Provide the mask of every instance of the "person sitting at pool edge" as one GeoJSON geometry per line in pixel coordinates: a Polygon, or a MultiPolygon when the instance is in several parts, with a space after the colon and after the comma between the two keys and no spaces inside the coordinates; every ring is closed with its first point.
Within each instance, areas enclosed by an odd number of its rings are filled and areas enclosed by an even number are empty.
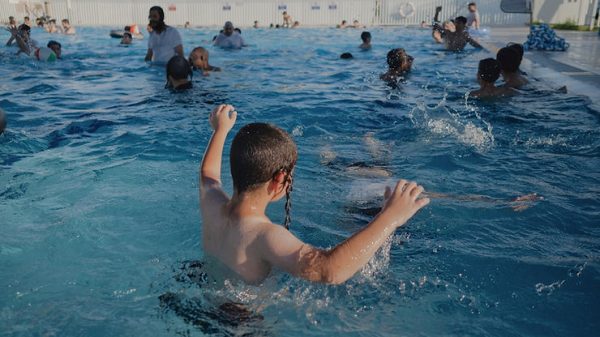
{"type": "Polygon", "coordinates": [[[164,12],[162,8],[158,6],[150,7],[149,14],[149,24],[152,29],[148,41],[148,49],[145,57],[145,61],[151,61],[164,64],[168,62],[173,56],[178,55],[183,57],[184,53],[181,36],[178,31],[174,28],[165,24],[164,19],[164,12]]]}
{"type": "Polygon", "coordinates": [[[133,38],[131,33],[129,32],[124,32],[120,44],[123,45],[128,45],[132,44],[132,42],[133,38]]]}
{"type": "Polygon", "coordinates": [[[73,35],[76,34],[76,30],[75,29],[70,23],[68,19],[63,19],[62,22],[62,26],[63,34],[69,35],[73,35]]]}
{"type": "Polygon", "coordinates": [[[406,53],[406,51],[402,48],[397,48],[389,51],[387,55],[387,63],[389,67],[388,71],[380,76],[380,79],[389,83],[397,83],[398,79],[404,78],[402,77],[411,70],[414,58],[406,53]]]}
{"type": "Polygon", "coordinates": [[[237,113],[231,105],[220,105],[211,112],[209,119],[214,131],[208,145],[200,169],[200,199],[202,222],[203,251],[213,256],[247,283],[258,284],[268,277],[273,268],[310,281],[334,284],[340,284],[349,279],[365,265],[394,231],[403,225],[420,209],[430,203],[428,198],[419,198],[424,189],[415,183],[400,180],[393,190],[385,188],[383,209],[369,224],[335,247],[327,250],[314,247],[301,241],[288,230],[290,223],[290,195],[292,188],[294,169],[297,159],[297,148],[290,136],[278,127],[264,123],[249,124],[240,129],[233,140],[230,153],[230,166],[234,190],[231,198],[224,192],[221,181],[221,165],[224,143],[237,118],[237,113]],[[265,213],[267,205],[286,196],[286,214],[284,226],[272,223],[265,213]]]}
{"type": "Polygon", "coordinates": [[[361,49],[366,50],[371,49],[371,37],[372,39],[370,32],[365,31],[361,33],[361,37],[362,43],[359,47],[361,49]]]}
{"type": "Polygon", "coordinates": [[[239,49],[245,46],[245,42],[239,33],[234,30],[233,22],[227,21],[224,25],[223,31],[214,39],[213,44],[216,46],[223,48],[239,49]]]}
{"type": "Polygon", "coordinates": [[[501,48],[498,52],[496,58],[499,63],[502,76],[505,83],[504,86],[515,88],[519,88],[525,86],[528,82],[527,78],[519,73],[519,68],[522,58],[519,53],[517,49],[515,49],[519,47],[514,47],[513,46],[501,48]]]}
{"type": "Polygon", "coordinates": [[[192,87],[191,77],[193,76],[191,65],[189,63],[185,58],[179,55],[174,55],[168,62],[166,66],[166,74],[167,82],[165,88],[171,89],[175,91],[181,91],[193,88],[192,87]]]}
{"type": "Polygon", "coordinates": [[[209,64],[209,53],[205,48],[201,47],[196,47],[191,52],[188,59],[190,64],[194,70],[198,70],[202,71],[202,75],[208,76],[210,71],[218,71],[222,70],[218,67],[213,66],[209,64]]]}
{"type": "Polygon", "coordinates": [[[513,89],[509,87],[496,87],[495,84],[500,75],[500,66],[497,60],[490,58],[480,60],[477,75],[477,80],[480,85],[480,89],[470,92],[469,97],[485,98],[510,95],[514,93],[513,89]]]}
{"type": "Polygon", "coordinates": [[[474,47],[479,49],[483,48],[479,43],[472,38],[466,30],[466,23],[467,21],[465,17],[460,16],[454,19],[455,32],[445,32],[445,46],[447,50],[456,51],[462,51],[466,45],[468,43],[474,47]]]}

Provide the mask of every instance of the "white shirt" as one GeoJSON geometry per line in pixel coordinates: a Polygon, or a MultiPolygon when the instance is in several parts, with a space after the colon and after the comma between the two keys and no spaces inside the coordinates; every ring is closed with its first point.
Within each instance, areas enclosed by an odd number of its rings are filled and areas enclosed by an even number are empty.
{"type": "Polygon", "coordinates": [[[481,23],[480,16],[477,10],[474,12],[469,12],[469,14],[467,16],[467,26],[472,26],[474,21],[477,21],[480,25],[481,23]]]}
{"type": "Polygon", "coordinates": [[[176,55],[175,48],[180,45],[182,45],[182,40],[180,35],[178,31],[174,28],[170,26],[167,26],[166,29],[159,34],[154,30],[150,35],[148,43],[148,48],[152,50],[153,56],[152,61],[160,63],[167,63],[172,57],[176,55]]]}
{"type": "Polygon", "coordinates": [[[219,34],[219,35],[215,40],[213,45],[218,46],[224,48],[233,48],[238,49],[242,48],[245,44],[243,39],[240,34],[234,31],[231,36],[227,36],[223,33],[219,34]]]}

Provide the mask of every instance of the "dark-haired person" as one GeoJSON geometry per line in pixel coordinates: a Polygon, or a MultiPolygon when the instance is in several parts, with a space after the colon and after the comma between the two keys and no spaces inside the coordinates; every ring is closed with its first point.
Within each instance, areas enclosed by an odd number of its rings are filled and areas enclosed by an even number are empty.
{"type": "Polygon", "coordinates": [[[497,54],[496,58],[499,63],[501,71],[501,74],[505,83],[504,86],[515,88],[520,88],[528,84],[527,78],[520,73],[519,68],[522,58],[518,51],[516,47],[509,46],[500,49],[497,54]]]}
{"type": "Polygon", "coordinates": [[[233,49],[239,49],[246,45],[240,33],[235,30],[232,22],[228,21],[224,25],[223,30],[213,41],[214,45],[222,48],[233,49]]]}
{"type": "Polygon", "coordinates": [[[370,32],[366,31],[365,31],[361,33],[361,37],[362,43],[359,47],[360,49],[367,50],[371,49],[371,41],[372,37],[370,32]]]}
{"type": "Polygon", "coordinates": [[[455,32],[446,32],[444,37],[445,49],[453,51],[462,51],[466,45],[468,43],[474,47],[479,49],[483,48],[479,43],[472,38],[466,30],[467,18],[460,16],[454,19],[455,32]]]}
{"type": "Polygon", "coordinates": [[[178,55],[183,57],[184,53],[181,36],[177,30],[173,27],[166,25],[164,21],[164,12],[162,8],[158,6],[150,7],[149,14],[149,25],[152,29],[149,37],[147,53],[145,57],[145,61],[152,61],[156,63],[163,64],[167,63],[173,56],[178,55]]]}
{"type": "Polygon", "coordinates": [[[131,33],[127,31],[125,33],[124,31],[122,38],[120,42],[121,45],[131,45],[133,40],[133,37],[131,33]]]}
{"type": "Polygon", "coordinates": [[[389,51],[387,55],[387,63],[389,67],[388,71],[380,76],[382,80],[393,86],[397,85],[397,81],[405,76],[411,69],[414,58],[406,53],[406,51],[402,48],[397,48],[389,51]]]}
{"type": "Polygon", "coordinates": [[[62,47],[60,43],[54,40],[52,40],[47,43],[47,47],[52,50],[55,54],[57,59],[61,59],[62,51],[62,47]]]}
{"type": "Polygon", "coordinates": [[[470,92],[469,96],[472,97],[483,98],[503,96],[514,94],[514,89],[507,87],[496,87],[495,84],[500,75],[500,65],[497,60],[490,58],[480,60],[477,75],[477,80],[480,85],[480,89],[470,92]]]}
{"type": "Polygon", "coordinates": [[[179,55],[175,55],[167,62],[166,69],[166,74],[167,82],[165,87],[171,89],[175,91],[181,91],[193,88],[192,87],[191,77],[193,76],[191,65],[189,63],[185,58],[179,55]]]}
{"type": "Polygon", "coordinates": [[[346,20],[342,20],[340,24],[336,25],[336,28],[347,28],[347,22],[346,20]]]}
{"type": "Polygon", "coordinates": [[[29,16],[25,16],[24,19],[24,23],[22,23],[30,27],[31,28],[32,28],[32,24],[30,20],[30,17],[29,16]]]}
{"type": "Polygon", "coordinates": [[[353,55],[351,53],[347,52],[340,54],[340,59],[353,59],[353,55]]]}
{"type": "Polygon", "coordinates": [[[71,25],[69,20],[67,19],[63,19],[61,23],[62,23],[62,28],[63,34],[69,35],[73,35],[77,33],[76,32],[75,28],[71,25]]]}
{"type": "Polygon", "coordinates": [[[468,9],[469,13],[467,16],[467,26],[471,29],[479,30],[481,21],[479,13],[477,9],[477,7],[476,3],[472,2],[468,4],[468,9]]]}
{"type": "Polygon", "coordinates": [[[209,53],[205,48],[201,47],[197,47],[192,50],[189,56],[188,60],[193,69],[193,70],[197,70],[201,71],[204,76],[208,76],[210,71],[221,71],[220,67],[216,67],[209,64],[209,53]]]}
{"type": "Polygon", "coordinates": [[[290,28],[290,27],[292,23],[292,19],[291,15],[289,15],[285,10],[282,14],[283,19],[283,23],[281,26],[281,27],[290,28]]]}
{"type": "Polygon", "coordinates": [[[46,32],[53,34],[55,33],[59,33],[59,30],[56,24],[56,19],[50,19],[45,27],[46,32]]]}
{"type": "Polygon", "coordinates": [[[349,279],[365,265],[394,231],[403,225],[420,209],[429,203],[429,199],[420,197],[424,189],[415,183],[400,180],[393,189],[385,188],[383,209],[370,223],[350,237],[331,249],[319,249],[303,242],[289,231],[291,203],[290,199],[295,165],[298,157],[295,143],[285,131],[271,124],[255,123],[246,125],[239,130],[232,142],[230,153],[230,166],[233,184],[233,193],[230,198],[223,189],[221,181],[221,167],[223,148],[228,134],[236,121],[237,113],[231,105],[221,105],[211,112],[209,119],[214,131],[206,150],[200,170],[200,200],[202,219],[203,250],[237,275],[244,282],[258,284],[268,277],[272,270],[279,270],[310,281],[334,284],[340,284],[349,279]],[[284,226],[274,224],[266,215],[267,205],[286,197],[284,226]]]}

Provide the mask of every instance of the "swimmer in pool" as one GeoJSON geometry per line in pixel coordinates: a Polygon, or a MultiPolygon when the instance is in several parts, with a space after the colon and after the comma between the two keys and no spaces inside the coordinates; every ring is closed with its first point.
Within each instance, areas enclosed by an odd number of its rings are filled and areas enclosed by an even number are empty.
{"type": "Polygon", "coordinates": [[[67,19],[63,19],[61,23],[62,23],[62,28],[63,34],[69,35],[73,35],[77,33],[76,32],[75,28],[71,25],[69,20],[67,19]]]}
{"type": "Polygon", "coordinates": [[[240,129],[232,142],[230,154],[230,165],[234,189],[232,197],[226,195],[221,182],[221,166],[223,149],[228,133],[235,124],[237,113],[231,105],[221,105],[211,112],[209,119],[214,132],[209,143],[200,168],[200,200],[202,219],[203,248],[206,253],[213,256],[247,283],[258,284],[268,277],[273,269],[278,269],[295,276],[316,282],[339,284],[349,279],[365,265],[393,232],[404,224],[420,209],[429,203],[429,199],[420,197],[424,189],[413,182],[400,180],[393,189],[387,188],[384,194],[384,205],[380,213],[364,228],[332,249],[319,249],[303,242],[286,229],[290,226],[290,197],[297,154],[296,145],[287,133],[274,125],[259,123],[248,124],[240,129]],[[283,226],[272,223],[265,213],[267,205],[286,196],[286,219],[283,226]]]}
{"type": "Polygon", "coordinates": [[[519,67],[522,60],[522,56],[519,52],[520,45],[515,44],[500,49],[497,54],[496,58],[499,63],[501,72],[504,82],[504,86],[514,88],[520,88],[528,84],[528,79],[519,72],[519,67]]]}
{"type": "Polygon", "coordinates": [[[193,76],[191,65],[189,63],[185,58],[179,55],[174,55],[168,62],[166,66],[166,72],[167,82],[165,87],[175,91],[181,91],[193,88],[192,87],[191,77],[193,76]]]}
{"type": "Polygon", "coordinates": [[[60,43],[54,40],[52,40],[48,42],[47,47],[52,50],[55,54],[57,59],[61,59],[62,53],[62,47],[60,43]]]}
{"type": "Polygon", "coordinates": [[[216,46],[223,48],[236,49],[240,49],[246,45],[240,33],[236,32],[234,28],[233,23],[228,21],[224,24],[223,31],[214,39],[213,44],[216,46]]]}
{"type": "Polygon", "coordinates": [[[352,26],[349,26],[349,28],[356,28],[358,29],[362,28],[366,28],[366,26],[365,25],[361,25],[358,20],[354,20],[352,26]]]}
{"type": "Polygon", "coordinates": [[[387,82],[391,84],[397,84],[398,80],[403,79],[406,74],[411,70],[414,58],[406,53],[406,51],[402,48],[397,48],[389,51],[387,55],[387,63],[389,67],[388,71],[380,76],[380,79],[387,82]]]}
{"type": "Polygon", "coordinates": [[[9,30],[16,41],[19,48],[17,55],[22,53],[27,55],[37,60],[42,61],[55,61],[57,57],[53,50],[47,47],[37,47],[37,43],[31,39],[30,40],[29,33],[30,29],[28,25],[23,24],[17,29],[13,29],[9,30]]]}
{"type": "Polygon", "coordinates": [[[336,25],[336,28],[347,28],[347,22],[346,20],[342,20],[342,22],[340,24],[336,25]]]}
{"type": "Polygon", "coordinates": [[[56,19],[50,19],[48,22],[48,26],[47,24],[45,28],[46,32],[47,32],[51,34],[59,33],[59,30],[56,24],[56,19]]]}
{"type": "Polygon", "coordinates": [[[370,32],[366,31],[365,31],[361,33],[361,37],[362,43],[359,47],[360,49],[367,50],[371,49],[371,37],[372,39],[370,32]]]}
{"type": "Polygon", "coordinates": [[[132,44],[132,42],[133,38],[131,33],[129,32],[124,32],[120,44],[123,45],[128,45],[132,44]]]}
{"type": "Polygon", "coordinates": [[[451,51],[463,51],[467,43],[471,45],[476,48],[481,49],[483,48],[478,42],[471,37],[466,28],[467,18],[460,16],[454,19],[455,31],[453,32],[445,32],[444,40],[445,48],[451,51]]]}
{"type": "Polygon", "coordinates": [[[210,71],[221,71],[220,67],[216,67],[209,64],[209,54],[207,50],[202,47],[197,47],[192,50],[189,56],[188,61],[192,66],[194,70],[200,70],[204,76],[208,76],[210,71]]]}
{"type": "Polygon", "coordinates": [[[7,121],[6,116],[3,110],[1,108],[0,110],[0,135],[2,135],[3,134],[5,130],[7,125],[7,121]]]}
{"type": "Polygon", "coordinates": [[[444,38],[446,34],[446,32],[453,33],[456,31],[455,24],[451,21],[448,20],[443,22],[442,26],[435,24],[432,32],[432,36],[435,42],[441,44],[445,43],[444,42],[444,38]]]}
{"type": "Polygon", "coordinates": [[[480,85],[480,89],[470,92],[469,97],[484,98],[507,96],[511,95],[515,93],[514,89],[505,86],[501,87],[496,87],[495,84],[500,75],[500,65],[498,61],[492,58],[487,58],[479,62],[477,76],[477,80],[480,85]]]}

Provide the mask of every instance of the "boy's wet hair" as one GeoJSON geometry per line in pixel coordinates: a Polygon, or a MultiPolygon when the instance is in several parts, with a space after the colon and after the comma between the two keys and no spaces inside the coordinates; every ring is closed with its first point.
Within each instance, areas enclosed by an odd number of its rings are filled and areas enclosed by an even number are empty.
{"type": "Polygon", "coordinates": [[[27,31],[29,34],[31,30],[31,27],[29,25],[25,24],[21,24],[18,28],[19,31],[27,31]]]}
{"type": "Polygon", "coordinates": [[[341,60],[342,59],[352,59],[353,57],[352,53],[346,52],[340,55],[341,60]]]}
{"type": "Polygon", "coordinates": [[[54,46],[58,46],[56,47],[61,48],[61,44],[58,42],[54,40],[52,40],[48,42],[47,45],[48,48],[52,48],[54,46]]]}
{"type": "Polygon", "coordinates": [[[177,80],[186,79],[192,75],[192,69],[188,61],[183,57],[179,55],[174,55],[168,62],[166,66],[166,72],[167,78],[170,76],[177,80]]]}
{"type": "Polygon", "coordinates": [[[499,64],[501,70],[507,73],[513,73],[518,71],[521,62],[521,58],[517,50],[513,48],[509,47],[504,47],[499,50],[497,54],[496,58],[499,64]]]}
{"type": "Polygon", "coordinates": [[[292,188],[292,172],[297,159],[297,146],[287,132],[271,124],[263,123],[251,123],[241,128],[233,139],[230,154],[230,167],[234,188],[238,194],[252,191],[271,180],[278,174],[282,172],[286,175],[289,184],[286,193],[286,217],[284,225],[288,228],[290,221],[290,210],[291,206],[290,195],[292,188]]]}
{"type": "Polygon", "coordinates": [[[479,78],[486,82],[490,83],[494,83],[498,79],[500,75],[500,66],[498,61],[492,58],[488,58],[480,61],[478,68],[478,74],[479,78]]]}
{"type": "Polygon", "coordinates": [[[524,49],[522,44],[511,42],[512,43],[508,43],[506,47],[510,48],[514,50],[518,53],[520,58],[519,62],[521,62],[524,55],[524,49]]]}
{"type": "Polygon", "coordinates": [[[131,33],[129,32],[124,32],[123,35],[123,37],[127,36],[131,39],[133,38],[131,33]]]}
{"type": "Polygon", "coordinates": [[[397,48],[390,50],[387,55],[387,62],[389,67],[392,68],[399,68],[408,63],[412,58],[413,57],[409,56],[403,48],[397,48]]]}
{"type": "Polygon", "coordinates": [[[361,38],[363,42],[366,42],[367,39],[371,39],[371,35],[370,32],[366,31],[365,31],[361,33],[361,38]]]}
{"type": "Polygon", "coordinates": [[[469,4],[468,2],[468,7],[472,6],[476,6],[476,3],[474,2],[470,2],[469,4]]]}
{"type": "Polygon", "coordinates": [[[463,23],[461,24],[466,25],[467,21],[467,19],[463,16],[459,16],[455,18],[454,22],[457,23],[463,23]]]}

